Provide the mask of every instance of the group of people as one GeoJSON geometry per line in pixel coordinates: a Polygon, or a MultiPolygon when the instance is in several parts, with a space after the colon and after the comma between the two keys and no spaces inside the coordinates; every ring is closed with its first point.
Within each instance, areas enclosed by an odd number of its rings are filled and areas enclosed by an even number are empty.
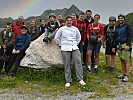
{"type": "Polygon", "coordinates": [[[81,12],[78,16],[75,14],[70,15],[72,16],[67,16],[64,20],[62,15],[58,14],[57,16],[53,13],[50,13],[49,17],[49,21],[46,25],[45,23],[45,19],[41,19],[40,22],[40,27],[36,27],[36,20],[31,20],[30,27],[29,29],[26,25],[25,25],[23,16],[19,16],[17,21],[14,25],[11,23],[7,23],[6,28],[6,29],[1,32],[0,35],[0,47],[1,45],[0,54],[0,73],[2,70],[4,65],[5,71],[2,75],[1,79],[4,79],[7,75],[14,64],[15,64],[14,68],[11,74],[11,77],[15,77],[21,61],[25,54],[26,49],[29,47],[30,43],[35,40],[44,33],[44,39],[41,41],[48,43],[52,41],[53,40],[55,40],[57,44],[61,47],[61,53],[63,58],[64,64],[65,74],[65,78],[66,82],[65,87],[70,87],[71,81],[72,83],[71,74],[71,66],[74,62],[77,77],[77,81],[82,85],[86,85],[86,84],[83,79],[83,67],[87,67],[88,68],[84,71],[91,74],[92,67],[94,68],[94,72],[97,76],[98,72],[99,54],[102,44],[104,48],[106,48],[105,52],[106,58],[106,73],[109,73],[114,74],[115,70],[114,68],[115,66],[115,61],[116,51],[120,57],[123,74],[119,76],[117,76],[117,78],[122,79],[123,82],[128,82],[129,80],[130,64],[129,59],[130,61],[130,57],[132,46],[131,44],[133,35],[131,26],[125,23],[125,17],[123,14],[119,14],[118,17],[119,26],[116,26],[116,17],[112,16],[109,19],[109,24],[103,27],[103,25],[99,23],[100,17],[99,13],[92,17],[92,11],[87,9],[86,13],[81,12]],[[81,58],[82,60],[81,54],[83,51],[83,63],[82,65],[81,58]],[[111,65],[110,62],[110,56],[111,58],[111,65]],[[56,20],[56,16],[57,18],[59,20],[56,20]]]}

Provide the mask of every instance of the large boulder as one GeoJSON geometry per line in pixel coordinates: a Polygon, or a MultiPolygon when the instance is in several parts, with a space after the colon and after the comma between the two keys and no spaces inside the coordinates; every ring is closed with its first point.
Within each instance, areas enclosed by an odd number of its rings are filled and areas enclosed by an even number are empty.
{"type": "Polygon", "coordinates": [[[35,68],[39,69],[42,68],[46,69],[53,66],[58,67],[63,67],[63,59],[62,59],[60,47],[58,46],[54,40],[52,42],[48,43],[44,43],[43,41],[44,35],[41,36],[36,40],[31,43],[29,48],[26,51],[26,55],[21,62],[21,66],[27,66],[25,67],[35,68]]]}

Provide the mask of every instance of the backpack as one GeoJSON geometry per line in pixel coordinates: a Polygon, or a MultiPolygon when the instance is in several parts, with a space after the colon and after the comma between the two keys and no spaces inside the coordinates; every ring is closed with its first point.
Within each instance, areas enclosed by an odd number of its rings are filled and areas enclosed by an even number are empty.
{"type": "Polygon", "coordinates": [[[110,29],[110,24],[107,29],[106,42],[108,42],[111,46],[114,41],[115,31],[116,27],[114,25],[114,29],[110,29]]]}
{"type": "Polygon", "coordinates": [[[93,22],[92,25],[90,32],[94,34],[90,35],[89,33],[89,38],[90,42],[95,44],[95,42],[96,44],[99,36],[98,33],[100,33],[99,28],[99,23],[98,26],[97,32],[94,32],[93,29],[93,22]]]}
{"type": "Polygon", "coordinates": [[[5,45],[12,39],[12,32],[9,32],[9,36],[8,36],[6,31],[7,30],[3,31],[3,36],[2,34],[3,42],[5,45]]]}

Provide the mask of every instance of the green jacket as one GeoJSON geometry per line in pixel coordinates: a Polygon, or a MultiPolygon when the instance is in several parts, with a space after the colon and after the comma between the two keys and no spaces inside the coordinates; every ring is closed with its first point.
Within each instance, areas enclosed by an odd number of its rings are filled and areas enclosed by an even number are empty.
{"type": "Polygon", "coordinates": [[[2,30],[4,31],[0,32],[0,46],[6,45],[6,47],[10,47],[13,46],[14,40],[14,33],[10,31],[2,30]]]}

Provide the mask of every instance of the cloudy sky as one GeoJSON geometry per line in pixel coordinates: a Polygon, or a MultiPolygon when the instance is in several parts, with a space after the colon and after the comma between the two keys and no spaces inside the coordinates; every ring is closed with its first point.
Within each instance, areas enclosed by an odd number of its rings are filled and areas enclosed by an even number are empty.
{"type": "Polygon", "coordinates": [[[109,22],[108,21],[108,17],[114,15],[112,16],[116,16],[120,13],[129,14],[127,13],[133,12],[133,0],[0,0],[0,17],[2,18],[9,17],[9,16],[13,18],[17,18],[19,15],[23,15],[25,18],[31,16],[36,16],[41,15],[42,12],[48,9],[57,9],[68,8],[73,4],[77,6],[80,10],[85,11],[88,9],[91,9],[93,13],[93,16],[97,13],[101,15],[101,19],[100,22],[105,23],[109,22]]]}

